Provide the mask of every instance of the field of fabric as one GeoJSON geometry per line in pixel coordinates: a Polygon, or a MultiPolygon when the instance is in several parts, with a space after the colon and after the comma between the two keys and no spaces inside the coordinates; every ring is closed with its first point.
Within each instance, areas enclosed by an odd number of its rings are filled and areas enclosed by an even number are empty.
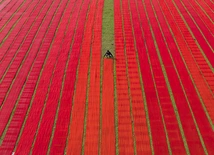
{"type": "Polygon", "coordinates": [[[164,155],[169,154],[175,154],[210,155],[214,154],[214,10],[214,2],[210,0],[33,0],[0,0],[0,155],[57,154],[104,154],[108,155],[121,154],[137,154],[141,155],[158,154],[164,155]]]}

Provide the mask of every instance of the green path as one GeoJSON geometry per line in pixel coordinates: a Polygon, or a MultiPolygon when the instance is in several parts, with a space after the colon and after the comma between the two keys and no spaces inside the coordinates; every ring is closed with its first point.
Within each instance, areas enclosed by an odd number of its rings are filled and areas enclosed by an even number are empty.
{"type": "Polygon", "coordinates": [[[102,26],[102,55],[104,55],[108,49],[115,57],[114,40],[114,1],[112,0],[105,0],[104,5],[103,13],[102,26]]]}

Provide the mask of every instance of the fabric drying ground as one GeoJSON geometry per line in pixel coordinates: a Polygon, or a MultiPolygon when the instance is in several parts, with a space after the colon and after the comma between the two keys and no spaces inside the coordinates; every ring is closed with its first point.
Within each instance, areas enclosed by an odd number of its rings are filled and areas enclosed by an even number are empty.
{"type": "Polygon", "coordinates": [[[133,154],[144,155],[157,154],[164,155],[171,154],[214,155],[214,9],[214,0],[208,0],[0,0],[0,155],[43,155],[48,154],[53,155],[58,154],[119,155],[133,154]]]}

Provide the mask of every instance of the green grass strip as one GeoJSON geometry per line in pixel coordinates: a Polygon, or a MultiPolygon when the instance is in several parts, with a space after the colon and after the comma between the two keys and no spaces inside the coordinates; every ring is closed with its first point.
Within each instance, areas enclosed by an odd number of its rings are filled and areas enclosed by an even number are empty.
{"type": "Polygon", "coordinates": [[[114,40],[114,1],[112,0],[105,0],[104,5],[103,13],[102,24],[102,55],[104,55],[108,49],[115,57],[114,40]]]}

